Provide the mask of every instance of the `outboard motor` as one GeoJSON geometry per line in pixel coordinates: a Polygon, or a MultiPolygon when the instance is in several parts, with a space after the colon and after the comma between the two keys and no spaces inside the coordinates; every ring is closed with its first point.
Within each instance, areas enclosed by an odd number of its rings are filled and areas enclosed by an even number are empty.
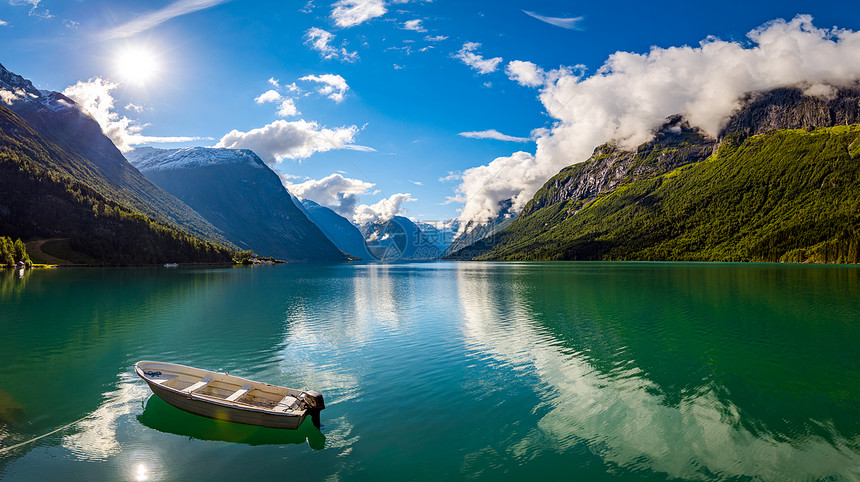
{"type": "Polygon", "coordinates": [[[322,394],[314,390],[309,390],[302,393],[300,396],[306,408],[310,413],[312,417],[312,421],[315,427],[319,428],[321,424],[320,415],[320,411],[325,408],[324,400],[322,394]]]}

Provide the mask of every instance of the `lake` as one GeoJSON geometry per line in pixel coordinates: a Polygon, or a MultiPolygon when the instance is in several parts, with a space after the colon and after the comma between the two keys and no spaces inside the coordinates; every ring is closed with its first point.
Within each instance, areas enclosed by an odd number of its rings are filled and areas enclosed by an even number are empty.
{"type": "Polygon", "coordinates": [[[695,480],[860,480],[860,268],[847,266],[665,263],[433,263],[401,264],[294,264],[245,268],[195,268],[61,269],[0,273],[0,476],[5,480],[234,480],[247,478],[317,480],[558,479],[695,480]],[[175,362],[296,388],[320,390],[327,400],[320,430],[309,419],[296,431],[283,431],[221,422],[190,415],[161,402],[133,372],[132,364],[143,359],[175,362]]]}

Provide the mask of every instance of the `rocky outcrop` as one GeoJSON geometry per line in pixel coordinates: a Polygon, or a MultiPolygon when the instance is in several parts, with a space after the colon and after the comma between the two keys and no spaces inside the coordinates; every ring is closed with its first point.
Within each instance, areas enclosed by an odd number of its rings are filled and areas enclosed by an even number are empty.
{"type": "Polygon", "coordinates": [[[807,129],[860,123],[860,87],[840,87],[818,86],[804,89],[797,87],[783,88],[748,94],[741,102],[742,108],[731,117],[719,134],[719,140],[733,138],[737,141],[741,141],[751,136],[779,129],[807,129]]]}
{"type": "Polygon", "coordinates": [[[570,200],[587,200],[592,199],[603,193],[613,191],[620,183],[648,178],[663,174],[686,164],[703,160],[712,154],[717,142],[707,137],[702,131],[693,128],[680,116],[673,116],[660,129],[653,140],[642,145],[634,151],[626,151],[611,143],[598,147],[588,161],[565,168],[547,182],[526,206],[520,216],[526,216],[544,207],[570,200]]]}

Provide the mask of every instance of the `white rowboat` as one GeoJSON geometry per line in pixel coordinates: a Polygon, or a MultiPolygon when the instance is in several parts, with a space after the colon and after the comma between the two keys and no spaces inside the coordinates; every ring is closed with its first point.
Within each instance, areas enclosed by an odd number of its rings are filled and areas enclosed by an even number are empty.
{"type": "Polygon", "coordinates": [[[311,414],[315,425],[319,426],[319,412],[325,408],[322,395],[313,390],[302,391],[249,380],[231,375],[170,363],[150,361],[140,361],[134,365],[135,372],[147,383],[155,395],[171,405],[188,412],[211,418],[246,424],[277,428],[297,429],[307,416],[311,414]]]}

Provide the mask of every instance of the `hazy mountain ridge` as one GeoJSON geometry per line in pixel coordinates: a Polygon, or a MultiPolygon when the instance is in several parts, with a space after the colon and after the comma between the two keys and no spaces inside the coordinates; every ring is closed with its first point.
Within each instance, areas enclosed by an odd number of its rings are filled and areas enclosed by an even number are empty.
{"type": "Polygon", "coordinates": [[[329,208],[308,199],[298,201],[304,208],[310,220],[342,251],[350,255],[366,260],[374,260],[375,258],[368,250],[363,236],[358,227],[329,208]]]}
{"type": "Polygon", "coordinates": [[[46,169],[65,175],[94,189],[108,198],[135,211],[204,239],[231,246],[230,242],[213,226],[192,209],[148,180],[129,163],[109,138],[105,136],[98,122],[79,108],[75,102],[61,93],[37,90],[30,81],[5,69],[0,64],[0,100],[10,109],[21,117],[29,126],[64,152],[50,157],[36,156],[31,159],[46,169]]]}
{"type": "Polygon", "coordinates": [[[294,203],[291,196],[281,183],[278,175],[250,150],[198,148],[168,149],[144,148],[131,151],[125,155],[151,181],[189,205],[220,230],[232,242],[244,249],[249,249],[260,255],[287,260],[343,260],[347,258],[294,203]]]}
{"type": "Polygon", "coordinates": [[[653,140],[632,151],[623,151],[610,144],[599,147],[588,161],[565,168],[542,187],[517,219],[491,241],[480,242],[467,249],[479,259],[665,259],[789,261],[804,260],[854,262],[848,232],[854,232],[857,221],[843,216],[836,222],[834,212],[857,201],[858,187],[843,182],[841,194],[820,192],[795,173],[803,171],[812,179],[845,171],[854,172],[855,128],[833,127],[860,121],[860,88],[840,88],[826,97],[804,95],[800,88],[787,88],[749,95],[715,141],[690,128],[678,117],[670,118],[653,140]],[[744,219],[764,217],[763,206],[769,206],[766,215],[792,228],[795,241],[774,238],[768,233],[777,228],[767,224],[734,225],[726,216],[744,219]],[[815,206],[822,212],[811,212],[794,205],[802,198],[816,198],[815,206]],[[738,194],[738,186],[745,186],[762,198],[754,203],[738,194]],[[735,173],[737,186],[726,183],[712,170],[735,173]],[[777,195],[780,191],[757,188],[774,182],[797,197],[777,195]],[[707,220],[700,214],[718,205],[722,207],[707,220]],[[697,186],[686,181],[700,177],[708,179],[697,186]],[[751,244],[779,246],[764,250],[747,246],[751,244]],[[824,245],[842,247],[832,252],[822,251],[824,245]],[[830,195],[837,206],[828,207],[825,200],[830,195]],[[797,223],[806,223],[804,229],[796,228],[797,223]],[[675,217],[679,210],[687,217],[675,217]],[[795,211],[797,219],[785,213],[795,211]]]}

